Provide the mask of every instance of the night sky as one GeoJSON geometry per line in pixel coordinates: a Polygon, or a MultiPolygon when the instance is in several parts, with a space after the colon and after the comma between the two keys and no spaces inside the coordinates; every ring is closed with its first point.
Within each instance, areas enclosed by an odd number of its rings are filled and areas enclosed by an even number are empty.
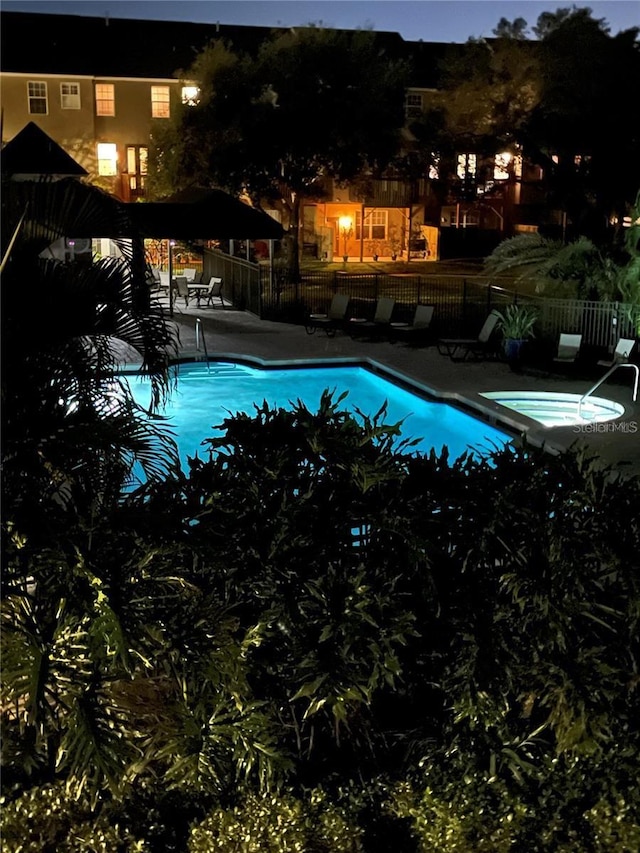
{"type": "Polygon", "coordinates": [[[182,20],[207,23],[246,24],[265,26],[291,26],[319,23],[329,27],[348,28],[369,28],[399,32],[405,39],[412,40],[464,42],[469,37],[489,36],[502,16],[511,20],[521,16],[532,26],[540,13],[574,6],[591,8],[595,18],[605,18],[612,33],[640,25],[640,0],[600,0],[596,2],[565,2],[561,0],[513,2],[509,0],[347,0],[317,0],[313,2],[294,0],[234,0],[230,2],[213,2],[206,0],[76,0],[24,0],[20,2],[2,0],[1,8],[6,11],[23,11],[91,15],[108,15],[112,17],[182,20]]]}

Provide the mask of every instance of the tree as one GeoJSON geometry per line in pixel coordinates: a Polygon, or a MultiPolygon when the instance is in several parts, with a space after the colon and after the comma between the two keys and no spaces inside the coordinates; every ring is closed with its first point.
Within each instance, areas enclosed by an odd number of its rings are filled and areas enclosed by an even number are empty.
{"type": "Polygon", "coordinates": [[[503,38],[522,39],[526,38],[526,33],[528,25],[525,19],[520,17],[516,18],[511,22],[506,18],[502,17],[493,32],[494,36],[498,38],[503,38]]]}
{"type": "MultiPolygon", "coordinates": [[[[500,150],[522,155],[526,162],[540,166],[547,207],[564,215],[562,237],[584,235],[599,243],[612,237],[611,221],[620,221],[627,215],[640,182],[640,116],[624,82],[640,76],[640,49],[637,27],[611,36],[604,20],[592,19],[590,9],[574,9],[542,14],[533,30],[539,41],[526,39],[526,22],[501,20],[491,40],[471,39],[457,58],[449,57],[443,72],[443,90],[434,96],[417,137],[430,146],[437,145],[444,158],[467,151],[491,159],[500,150]],[[433,139],[435,127],[439,139],[433,139]]],[[[483,183],[481,174],[466,188],[454,177],[448,182],[452,190],[477,199],[476,183],[483,183]]]]}
{"type": "Polygon", "coordinates": [[[3,428],[3,454],[5,514],[24,533],[47,524],[47,513],[62,505],[81,509],[116,499],[136,460],[150,476],[165,474],[176,459],[173,443],[164,430],[140,416],[125,388],[119,386],[117,375],[124,353],[135,354],[152,380],[152,405],[157,404],[169,387],[169,361],[176,340],[158,305],[153,302],[145,277],[144,260],[135,243],[120,242],[123,258],[84,263],[63,261],[52,256],[49,247],[58,238],[131,233],[122,209],[116,200],[97,189],[71,180],[50,183],[22,182],[3,184],[2,211],[3,266],[2,293],[4,363],[2,377],[3,428]]]}
{"type": "Polygon", "coordinates": [[[216,184],[234,192],[246,191],[256,204],[265,201],[283,208],[288,219],[291,239],[291,265],[297,273],[302,204],[304,199],[323,197],[325,180],[347,181],[364,172],[382,169],[396,152],[404,117],[403,107],[407,67],[390,56],[373,32],[351,32],[308,27],[282,33],[265,42],[255,58],[238,55],[219,45],[208,48],[184,76],[199,81],[199,103],[183,107],[174,123],[156,138],[151,161],[157,173],[164,171],[175,188],[191,183],[216,184]]]}
{"type": "Polygon", "coordinates": [[[622,301],[630,306],[630,321],[637,326],[640,306],[640,193],[632,210],[629,227],[624,229],[624,246],[599,245],[584,236],[567,243],[537,234],[524,234],[504,240],[485,260],[485,269],[490,275],[513,274],[517,280],[535,282],[537,292],[568,298],[598,299],[622,301]]]}
{"type": "Polygon", "coordinates": [[[606,233],[612,216],[621,220],[632,204],[640,182],[640,164],[637,154],[640,149],[640,116],[625,82],[640,77],[640,46],[637,26],[611,37],[604,21],[592,19],[590,9],[573,9],[570,14],[561,9],[553,20],[548,12],[539,23],[541,72],[541,96],[527,123],[523,140],[528,156],[544,169],[550,205],[567,212],[576,232],[599,240],[606,233]]]}

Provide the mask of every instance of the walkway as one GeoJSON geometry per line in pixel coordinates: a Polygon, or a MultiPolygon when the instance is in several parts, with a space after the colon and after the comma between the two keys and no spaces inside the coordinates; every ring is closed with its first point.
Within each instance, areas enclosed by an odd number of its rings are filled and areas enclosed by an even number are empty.
{"type": "Polygon", "coordinates": [[[512,413],[479,396],[480,392],[504,390],[550,391],[584,394],[597,379],[597,374],[586,379],[572,379],[562,375],[536,376],[514,373],[506,364],[492,361],[456,363],[439,354],[436,347],[414,348],[388,342],[356,341],[341,333],[330,339],[321,331],[309,337],[302,326],[260,320],[251,314],[230,309],[185,307],[177,303],[174,319],[179,332],[181,357],[195,356],[195,320],[200,317],[210,357],[252,356],[265,361],[320,359],[367,359],[375,361],[428,388],[432,393],[482,410],[485,416],[497,412],[506,413],[506,421],[515,427],[524,428],[532,442],[560,449],[576,444],[584,444],[605,462],[625,473],[640,474],[640,402],[632,403],[631,371],[619,371],[596,394],[623,404],[626,411],[622,418],[604,424],[581,427],[545,428],[525,417],[512,413]]]}

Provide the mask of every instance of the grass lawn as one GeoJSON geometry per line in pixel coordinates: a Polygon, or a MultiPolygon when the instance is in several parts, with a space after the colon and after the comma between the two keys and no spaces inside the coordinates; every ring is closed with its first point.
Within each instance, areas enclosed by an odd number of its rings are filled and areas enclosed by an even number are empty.
{"type": "MultiPolygon", "coordinates": [[[[364,262],[351,261],[345,263],[341,261],[331,262],[303,259],[301,263],[301,274],[322,272],[326,273],[341,272],[356,274],[412,275],[441,279],[458,277],[470,279],[476,278],[484,284],[490,279],[485,275],[482,259],[465,259],[438,261],[413,260],[409,263],[404,260],[392,261],[364,262]]],[[[536,296],[535,281],[517,281],[511,276],[491,277],[491,283],[511,292],[516,291],[520,296],[536,296]]],[[[447,290],[447,282],[440,282],[441,286],[447,290]]]]}

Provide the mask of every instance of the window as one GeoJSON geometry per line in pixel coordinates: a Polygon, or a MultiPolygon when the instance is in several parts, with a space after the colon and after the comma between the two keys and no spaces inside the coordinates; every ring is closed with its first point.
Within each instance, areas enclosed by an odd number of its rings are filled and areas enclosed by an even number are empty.
{"type": "MultiPolygon", "coordinates": [[[[362,239],[382,240],[386,239],[387,231],[387,210],[371,210],[365,214],[362,239]]],[[[356,212],[356,239],[361,239],[361,227],[362,219],[360,211],[356,212]]]]}
{"type": "Polygon", "coordinates": [[[431,157],[432,161],[429,166],[428,172],[428,176],[430,180],[438,180],[440,176],[440,156],[432,152],[431,157]]]}
{"type": "Polygon", "coordinates": [[[457,158],[457,175],[462,181],[470,178],[474,178],[476,174],[476,155],[472,153],[466,154],[459,154],[457,158]]]}
{"type": "Polygon", "coordinates": [[[495,155],[494,168],[494,180],[507,180],[510,176],[510,168],[515,177],[521,177],[522,173],[522,156],[518,154],[513,154],[509,152],[502,152],[495,155]]]}
{"type": "Polygon", "coordinates": [[[131,145],[126,147],[126,170],[128,174],[129,191],[132,198],[144,197],[146,181],[148,157],[148,146],[143,146],[131,145]]]}
{"type": "Polygon", "coordinates": [[[30,114],[48,114],[47,82],[30,81],[28,84],[28,102],[30,114]]]}
{"type": "Polygon", "coordinates": [[[115,101],[114,84],[95,84],[96,116],[115,116],[115,101]]]}
{"type": "Polygon", "coordinates": [[[183,86],[181,90],[181,99],[183,104],[193,106],[199,102],[200,89],[196,86],[190,85],[188,86],[183,86]]]}
{"type": "Polygon", "coordinates": [[[508,152],[503,152],[495,155],[494,170],[494,180],[507,180],[509,177],[509,165],[512,159],[512,155],[508,152]]]}
{"type": "Polygon", "coordinates": [[[113,143],[98,143],[97,147],[98,163],[98,174],[104,176],[113,176],[117,175],[117,146],[113,143]]]}
{"type": "Polygon", "coordinates": [[[153,118],[170,118],[170,88],[167,86],[151,86],[151,113],[153,118]]]}
{"type": "Polygon", "coordinates": [[[421,93],[407,93],[405,100],[405,115],[408,117],[419,117],[423,110],[423,98],[421,93]]]}
{"type": "Polygon", "coordinates": [[[61,109],[80,109],[81,105],[80,100],[80,87],[79,83],[60,83],[61,99],[61,109]]]}

